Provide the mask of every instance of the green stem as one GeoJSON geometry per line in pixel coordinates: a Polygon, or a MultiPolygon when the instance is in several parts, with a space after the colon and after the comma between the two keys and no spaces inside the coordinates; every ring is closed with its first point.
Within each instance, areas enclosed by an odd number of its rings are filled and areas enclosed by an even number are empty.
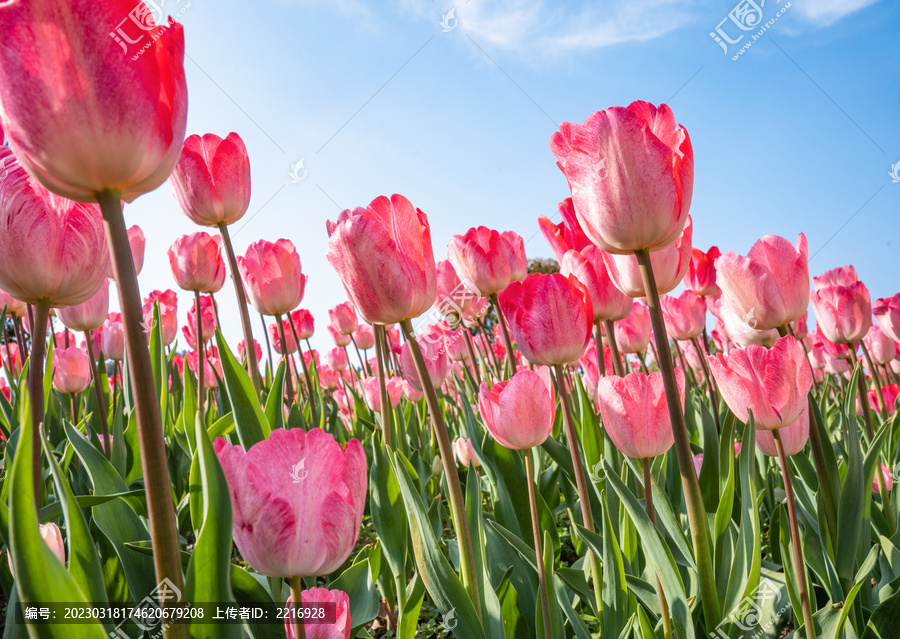
{"type": "Polygon", "coordinates": [[[294,633],[294,639],[305,639],[306,635],[305,630],[305,625],[302,613],[302,592],[303,588],[302,581],[302,577],[291,577],[289,583],[291,592],[292,602],[294,605],[292,612],[293,613],[292,622],[294,633]]]}
{"type": "MultiPolygon", "coordinates": [[[[653,503],[651,466],[649,458],[642,458],[643,472],[643,479],[647,513],[651,523],[655,524],[655,515],[653,503]]],[[[672,639],[673,633],[668,603],[658,575],[656,575],[657,588],[660,604],[661,614],[665,639],[672,639]]]]}
{"type": "Polygon", "coordinates": [[[32,451],[33,479],[36,506],[39,512],[42,498],[42,444],[39,436],[40,428],[44,414],[44,393],[43,386],[47,323],[50,307],[50,300],[40,300],[35,307],[36,321],[33,322],[31,359],[29,368],[28,381],[29,392],[31,396],[31,414],[33,430],[34,444],[32,451]]]}
{"type": "Polygon", "coordinates": [[[264,316],[260,313],[259,315],[262,326],[263,332],[265,338],[267,349],[268,361],[270,374],[274,376],[273,354],[272,353],[271,342],[268,331],[266,325],[264,316]]]}
{"type": "Polygon", "coordinates": [[[605,377],[607,373],[606,372],[605,362],[603,350],[603,346],[601,324],[601,320],[595,320],[595,340],[596,352],[598,360],[598,371],[600,377],[605,377]]]}
{"type": "Polygon", "coordinates": [[[107,414],[103,397],[103,390],[101,390],[98,363],[94,356],[91,336],[89,331],[84,331],[86,342],[86,346],[90,362],[90,372],[94,383],[101,424],[102,434],[104,438],[104,453],[109,460],[110,451],[107,414]]]}
{"type": "MultiPolygon", "coordinates": [[[[198,387],[197,391],[198,395],[198,412],[201,416],[201,422],[204,414],[204,403],[205,395],[204,391],[205,363],[205,342],[202,333],[201,304],[200,291],[195,291],[196,338],[198,359],[197,373],[198,381],[198,387]]],[[[245,342],[245,353],[246,351],[246,344],[245,342]]]]}
{"type": "Polygon", "coordinates": [[[283,325],[282,316],[279,314],[275,316],[279,338],[281,342],[282,350],[282,355],[285,360],[286,366],[287,393],[288,395],[289,406],[292,406],[294,402],[294,391],[291,361],[283,325]]]}
{"type": "Polygon", "coordinates": [[[700,585],[701,601],[707,626],[714,627],[721,621],[721,615],[713,563],[711,535],[697,475],[694,466],[684,414],[660,304],[658,292],[648,250],[642,249],[635,252],[639,264],[656,341],[658,362],[663,378],[670,418],[674,435],[674,444],[685,500],[700,585]]]}
{"type": "Polygon", "coordinates": [[[237,265],[236,258],[226,222],[219,222],[219,228],[232,276],[240,314],[244,338],[245,350],[249,364],[250,375],[258,397],[260,392],[260,376],[253,346],[253,337],[245,291],[242,279],[237,265]]]}
{"type": "Polygon", "coordinates": [[[469,331],[464,327],[459,329],[464,336],[468,353],[472,364],[476,381],[476,392],[482,381],[480,368],[479,365],[479,361],[475,354],[469,331]]]}
{"type": "Polygon", "coordinates": [[[494,293],[489,298],[491,304],[494,308],[497,314],[505,346],[507,350],[507,359],[510,369],[510,375],[514,375],[517,369],[512,342],[509,333],[505,318],[499,303],[498,294],[494,293]]]}
{"type": "Polygon", "coordinates": [[[391,408],[389,396],[386,387],[385,370],[387,366],[385,351],[385,331],[383,326],[377,324],[374,326],[375,338],[376,358],[379,386],[382,422],[382,434],[385,447],[391,447],[391,408]]]}
{"type": "Polygon", "coordinates": [[[542,535],[537,507],[533,465],[530,449],[525,449],[524,454],[532,525],[540,592],[544,637],[552,639],[553,635],[550,614],[549,599],[544,564],[542,545],[542,535]]]}
{"type": "Polygon", "coordinates": [[[432,425],[438,444],[448,486],[453,522],[459,546],[460,568],[463,583],[470,596],[479,618],[481,618],[481,608],[474,556],[466,512],[465,504],[454,454],[443,417],[443,413],[429,375],[410,320],[406,319],[400,323],[403,331],[407,337],[409,346],[432,419],[432,425]]]}
{"type": "MultiPolygon", "coordinates": [[[[310,373],[306,365],[301,345],[301,341],[297,332],[293,321],[288,314],[288,323],[291,329],[292,335],[295,340],[301,365],[303,366],[307,389],[309,395],[310,413],[313,425],[319,424],[317,405],[315,399],[314,390],[310,373]]],[[[310,355],[312,361],[312,353],[310,355]]]]}
{"type": "Polygon", "coordinates": [[[605,320],[604,325],[612,356],[614,371],[617,376],[621,377],[625,377],[624,363],[623,365],[615,337],[613,320],[605,320]]]}

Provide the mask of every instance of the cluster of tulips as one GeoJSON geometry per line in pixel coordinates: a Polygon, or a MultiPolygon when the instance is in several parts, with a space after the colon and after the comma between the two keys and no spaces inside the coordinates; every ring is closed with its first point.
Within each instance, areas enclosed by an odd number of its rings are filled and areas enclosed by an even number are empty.
{"type": "Polygon", "coordinates": [[[640,102],[596,112],[582,124],[563,123],[549,142],[572,195],[559,204],[560,224],[542,216],[539,224],[558,261],[558,273],[529,267],[522,236],[481,226],[451,238],[445,261],[435,262],[427,215],[402,195],[382,196],[327,223],[327,257],[350,299],[329,311],[327,330],[335,346],[321,356],[312,347],[314,316],[301,307],[307,280],[292,242],[259,240],[236,256],[228,230],[248,209],[251,191],[249,154],[237,133],[185,137],[187,108],[183,27],[174,21],[158,26],[149,8],[133,1],[42,0],[0,3],[0,173],[0,274],[3,471],[0,486],[0,587],[8,602],[4,637],[281,637],[319,639],[453,635],[467,639],[766,637],[896,638],[900,614],[900,500],[893,486],[899,459],[900,294],[874,302],[850,265],[810,278],[806,238],[763,237],[744,255],[692,247],[693,147],[668,106],[640,102]],[[313,624],[297,613],[278,623],[214,623],[207,617],[149,628],[137,618],[46,624],[19,615],[25,606],[139,604],[158,594],[161,610],[214,603],[333,606],[334,619],[313,624]],[[176,292],[156,290],[142,298],[136,278],[144,263],[144,233],[125,225],[122,206],[168,181],[185,216],[215,230],[177,237],[167,252],[177,286],[194,294],[179,341],[176,292]],[[244,335],[233,351],[220,330],[217,301],[230,274],[244,335]],[[148,46],[134,57],[114,34],[130,15],[148,46]],[[267,356],[252,334],[250,306],[261,316],[267,356]],[[122,312],[108,312],[111,279],[122,312]],[[809,303],[815,312],[815,333],[806,328],[809,303]]]}

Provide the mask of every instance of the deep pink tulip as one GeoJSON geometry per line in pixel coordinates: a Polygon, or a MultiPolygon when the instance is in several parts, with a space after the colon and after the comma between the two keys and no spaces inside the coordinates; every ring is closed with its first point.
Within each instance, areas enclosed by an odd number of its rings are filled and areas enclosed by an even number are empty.
{"type": "MultiPolygon", "coordinates": [[[[0,268],[0,288],[21,301],[34,304],[45,299],[55,307],[76,305],[86,301],[96,293],[110,268],[110,259],[101,215],[97,205],[79,204],[50,193],[25,172],[8,147],[0,147],[0,268]]],[[[0,34],[4,31],[3,20],[11,10],[0,5],[0,34]]],[[[0,40],[0,61],[7,52],[8,41],[0,40]]],[[[0,87],[3,87],[4,70],[0,69],[0,87]]],[[[8,95],[3,91],[4,105],[8,95]]]]}
{"type": "MultiPolygon", "coordinates": [[[[692,223],[689,215],[681,233],[677,240],[650,254],[651,262],[659,295],[667,293],[675,289],[681,282],[688,269],[691,257],[692,223]]],[[[636,255],[625,254],[619,255],[604,253],[603,257],[613,283],[621,292],[630,297],[645,297],[643,281],[636,255]]]]}
{"type": "MultiPolygon", "coordinates": [[[[238,355],[240,361],[245,362],[247,356],[245,343],[242,339],[238,344],[238,355]]],[[[253,353],[256,358],[256,361],[259,362],[262,358],[262,351],[261,347],[258,342],[254,338],[253,343],[253,353]]]]}
{"type": "Polygon", "coordinates": [[[862,339],[868,332],[872,322],[872,308],[868,290],[861,281],[857,281],[848,286],[830,286],[813,291],[810,298],[816,317],[817,328],[832,342],[839,344],[853,344],[862,339]]]}
{"type": "Polygon", "coordinates": [[[463,438],[459,437],[453,443],[453,450],[460,465],[466,468],[471,464],[475,467],[481,466],[480,461],[469,438],[463,438]]]}
{"type": "Polygon", "coordinates": [[[49,0],[41,2],[6,2],[0,10],[0,80],[3,127],[11,145],[27,170],[51,191],[75,201],[93,202],[100,191],[117,189],[126,203],[160,186],[170,174],[184,138],[187,113],[187,91],[183,66],[184,40],[182,25],[170,20],[168,25],[155,25],[152,13],[142,2],[137,5],[131,0],[112,0],[99,4],[82,0],[49,0]]]}
{"type": "MultiPolygon", "coordinates": [[[[600,378],[598,388],[598,400],[604,428],[616,447],[629,457],[642,459],[655,457],[668,451],[675,441],[668,410],[661,371],[649,374],[631,373],[622,378],[611,376],[600,378]]],[[[681,405],[684,406],[685,386],[684,373],[679,367],[675,371],[681,405]]]]}
{"type": "MultiPolygon", "coordinates": [[[[336,608],[336,623],[309,623],[304,626],[305,639],[349,639],[352,628],[349,597],[345,592],[338,590],[329,590],[325,588],[312,588],[301,592],[302,603],[313,606],[325,603],[334,603],[336,608]]],[[[296,639],[294,626],[291,619],[285,619],[285,628],[287,639],[296,639]]],[[[293,600],[292,596],[287,598],[287,605],[290,606],[293,600]]]]}
{"type": "Polygon", "coordinates": [[[0,311],[4,306],[6,309],[7,316],[20,318],[27,317],[27,304],[4,291],[0,288],[0,311]]]}
{"type": "Polygon", "coordinates": [[[802,411],[807,405],[807,395],[812,384],[812,376],[801,346],[797,340],[789,335],[778,340],[771,349],[753,345],[733,351],[727,358],[721,354],[707,357],[711,371],[717,383],[723,399],[741,421],[747,422],[751,410],[758,429],[775,430],[792,424],[799,419],[802,411]]]}
{"type": "Polygon", "coordinates": [[[373,328],[367,324],[360,324],[353,337],[356,343],[356,347],[362,351],[366,351],[374,347],[375,343],[375,338],[373,328]]]}
{"type": "MultiPolygon", "coordinates": [[[[595,338],[592,338],[579,360],[579,363],[582,369],[585,389],[592,397],[591,398],[596,401],[596,386],[600,376],[599,371],[595,338]]],[[[604,355],[604,364],[607,376],[613,374],[614,367],[611,350],[606,344],[606,338],[604,338],[603,357],[604,355]]]]}
{"type": "Polygon", "coordinates": [[[514,449],[528,449],[542,444],[549,436],[553,426],[555,411],[555,396],[550,369],[546,367],[539,367],[534,370],[520,370],[509,380],[500,382],[491,387],[486,381],[482,381],[478,401],[478,407],[485,424],[493,437],[504,447],[514,449]]]}
{"type": "Polygon", "coordinates": [[[333,348],[325,354],[325,364],[335,371],[342,371],[348,368],[349,364],[347,356],[343,348],[333,348]]]}
{"type": "Polygon", "coordinates": [[[342,212],[335,223],[328,222],[329,244],[326,257],[340,277],[351,300],[363,318],[371,324],[390,324],[417,317],[427,311],[436,299],[436,270],[427,216],[402,195],[395,194],[389,198],[382,196],[375,199],[364,209],[360,207],[342,212]]]}
{"type": "Polygon", "coordinates": [[[670,108],[664,104],[657,106],[638,100],[627,107],[613,107],[590,115],[583,125],[563,123],[550,139],[550,146],[569,184],[578,220],[588,237],[604,251],[617,254],[628,254],[640,249],[658,250],[675,241],[679,236],[690,210],[694,169],[693,151],[687,131],[678,125],[670,108]]]}
{"type": "Polygon", "coordinates": [[[280,239],[275,242],[260,240],[250,245],[244,255],[237,258],[239,269],[247,290],[249,301],[260,314],[273,316],[287,314],[294,310],[302,301],[308,276],[303,274],[300,260],[295,247],[290,240],[280,239]]]}
{"type": "Polygon", "coordinates": [[[124,338],[125,340],[124,327],[120,313],[109,313],[104,321],[101,331],[101,345],[102,351],[105,357],[116,361],[122,361],[124,358],[124,338]]]}
{"type": "Polygon", "coordinates": [[[176,282],[183,290],[207,293],[217,293],[224,283],[226,274],[225,264],[221,252],[221,239],[218,235],[214,237],[205,232],[196,232],[180,236],[169,248],[167,253],[171,270],[176,282]]]}
{"type": "Polygon", "coordinates": [[[506,243],[499,232],[482,226],[469,229],[464,235],[452,235],[448,245],[448,259],[467,288],[477,291],[478,296],[487,297],[503,290],[512,280],[512,269],[506,243]]]}
{"type": "Polygon", "coordinates": [[[158,302],[160,307],[161,329],[164,345],[169,345],[175,340],[177,333],[177,294],[171,290],[162,291],[154,290],[144,300],[143,309],[144,323],[148,336],[153,326],[153,312],[154,302],[158,302]]]}
{"type": "Polygon", "coordinates": [[[633,302],[631,311],[625,319],[614,323],[614,337],[621,352],[628,353],[641,353],[645,351],[651,336],[652,324],[648,308],[637,302],[633,302]]]}
{"type": "Polygon", "coordinates": [[[352,338],[350,334],[345,334],[336,329],[333,325],[328,325],[326,328],[336,346],[341,347],[347,346],[352,342],[352,338]]]}
{"type": "Polygon", "coordinates": [[[595,246],[591,245],[579,251],[572,250],[568,251],[562,256],[560,264],[560,273],[566,276],[573,275],[584,285],[590,295],[593,307],[593,318],[595,322],[608,320],[615,321],[623,319],[630,312],[632,300],[621,292],[613,283],[603,259],[602,251],[595,246]]]}
{"type": "Polygon", "coordinates": [[[69,348],[56,348],[53,353],[53,386],[58,392],[66,394],[81,392],[88,388],[91,381],[90,361],[85,351],[73,345],[69,348]]]}
{"type": "Polygon", "coordinates": [[[690,340],[701,335],[705,326],[707,308],[703,298],[691,290],[686,290],[679,297],[663,296],[660,300],[668,334],[672,339],[681,341],[690,340]]]}
{"type": "MultiPolygon", "coordinates": [[[[900,386],[892,383],[881,388],[886,409],[889,415],[893,415],[896,411],[896,405],[897,399],[900,394],[900,386]]],[[[877,393],[875,390],[868,390],[868,400],[873,412],[878,413],[880,409],[879,408],[877,393]]]]}
{"type": "Polygon", "coordinates": [[[541,215],[538,220],[541,232],[553,251],[557,261],[561,261],[564,254],[569,250],[582,251],[585,247],[593,245],[580,226],[574,208],[572,198],[567,198],[558,205],[559,213],[563,220],[560,224],[554,224],[547,216],[541,215]]]}
{"type": "MultiPolygon", "coordinates": [[[[209,296],[201,296],[200,301],[200,322],[201,338],[204,343],[210,340],[215,334],[217,323],[215,311],[212,300],[209,296]]],[[[198,349],[197,332],[197,321],[196,304],[192,304],[188,309],[186,323],[182,328],[182,332],[187,342],[188,346],[192,349],[198,349]]]]}
{"type": "Polygon", "coordinates": [[[806,237],[802,233],[798,235],[796,247],[787,240],[779,236],[767,235],[756,242],[745,257],[732,252],[723,253],[716,261],[717,282],[723,293],[724,304],[731,305],[738,317],[752,317],[757,330],[775,329],[799,318],[806,312],[810,298],[808,263],[808,250],[806,237]]]}
{"type": "Polygon", "coordinates": [[[869,330],[863,341],[867,348],[874,363],[880,365],[887,364],[897,357],[897,350],[895,342],[877,326],[873,325],[869,330]]]}
{"type": "Polygon", "coordinates": [[[350,335],[356,331],[359,324],[355,309],[351,302],[345,302],[329,310],[329,317],[331,321],[331,325],[338,333],[350,335]]]}
{"type": "MultiPolygon", "coordinates": [[[[12,401],[11,391],[7,381],[4,377],[0,377],[0,391],[9,403],[12,401]]],[[[0,346],[0,350],[4,347],[0,346]]]]}
{"type": "Polygon", "coordinates": [[[591,298],[585,287],[573,276],[557,274],[531,274],[522,282],[512,282],[499,296],[500,305],[519,350],[531,364],[551,366],[568,364],[578,359],[584,351],[590,337],[593,325],[593,312],[591,298]]]}
{"type": "Polygon", "coordinates": [[[224,139],[210,132],[202,136],[192,135],[186,139],[169,181],[183,212],[197,225],[214,227],[221,223],[231,224],[241,219],[248,209],[251,195],[251,179],[249,158],[244,142],[237,133],[231,132],[224,139]]]}
{"type": "Polygon", "coordinates": [[[804,312],[804,314],[798,319],[791,322],[790,326],[793,336],[797,339],[803,341],[809,333],[807,321],[808,316],[808,312],[804,312]]]}
{"type": "MultiPolygon", "coordinates": [[[[890,491],[893,485],[894,476],[890,468],[883,464],[879,464],[883,479],[887,490],[890,491]]],[[[874,493],[879,493],[880,489],[878,482],[877,477],[873,477],[872,489],[874,493]]]]}
{"type": "Polygon", "coordinates": [[[291,319],[300,339],[305,340],[310,339],[314,334],[315,330],[314,323],[314,319],[311,313],[305,309],[299,309],[291,313],[291,319]]]}
{"type": "Polygon", "coordinates": [[[243,558],[256,570],[268,576],[281,577],[328,575],[344,563],[356,543],[366,504],[367,470],[365,454],[359,442],[353,438],[343,450],[333,436],[315,427],[307,433],[300,428],[274,430],[269,438],[254,445],[245,453],[241,446],[229,444],[219,437],[213,444],[230,487],[234,517],[233,526],[234,541],[243,558]]]}
{"type": "Polygon", "coordinates": [[[505,231],[501,233],[501,241],[505,249],[510,268],[510,277],[511,281],[523,281],[528,274],[528,260],[525,251],[523,238],[518,234],[512,231],[505,231]]]}
{"type": "Polygon", "coordinates": [[[883,332],[896,342],[900,342],[900,292],[892,297],[877,299],[873,306],[872,312],[876,323],[883,332]]]}
{"type": "Polygon", "coordinates": [[[297,351],[297,344],[290,329],[289,320],[282,320],[282,329],[284,333],[284,345],[282,343],[277,323],[273,323],[268,325],[269,335],[273,348],[279,355],[291,354],[297,351]]]}
{"type": "MultiPolygon", "coordinates": [[[[803,409],[800,417],[793,423],[779,429],[785,454],[791,456],[798,453],[804,448],[809,437],[809,421],[808,404],[803,409]]],[[[773,433],[771,430],[756,429],[756,446],[767,456],[776,457],[778,456],[773,433]]]]}
{"type": "Polygon", "coordinates": [[[812,278],[814,290],[818,290],[833,286],[849,286],[859,280],[855,268],[851,265],[847,265],[842,267],[834,268],[812,278]]]}
{"type": "Polygon", "coordinates": [[[717,246],[713,246],[705,253],[696,247],[692,249],[691,259],[688,270],[684,280],[685,287],[701,296],[716,296],[720,294],[720,290],[716,282],[715,260],[722,254],[717,246]]]}
{"type": "Polygon", "coordinates": [[[89,299],[77,305],[58,309],[57,316],[64,325],[71,330],[80,332],[87,331],[92,331],[102,326],[107,316],[109,308],[109,280],[105,278],[101,281],[99,290],[89,299]]]}
{"type": "MultiPolygon", "coordinates": [[[[445,344],[443,331],[437,326],[431,325],[410,339],[417,340],[431,384],[435,388],[439,388],[447,378],[450,364],[445,344]]],[[[400,360],[404,376],[411,386],[419,391],[423,390],[422,382],[417,371],[410,346],[408,342],[403,344],[400,360]]]]}

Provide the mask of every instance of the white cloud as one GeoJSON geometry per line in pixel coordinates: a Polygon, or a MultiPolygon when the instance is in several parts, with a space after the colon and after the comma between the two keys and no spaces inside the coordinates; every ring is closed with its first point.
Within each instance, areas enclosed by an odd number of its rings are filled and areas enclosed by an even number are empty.
{"type": "Polygon", "coordinates": [[[832,25],[844,17],[876,3],[879,0],[792,0],[792,12],[796,11],[803,20],[817,27],[824,27],[832,25]]]}

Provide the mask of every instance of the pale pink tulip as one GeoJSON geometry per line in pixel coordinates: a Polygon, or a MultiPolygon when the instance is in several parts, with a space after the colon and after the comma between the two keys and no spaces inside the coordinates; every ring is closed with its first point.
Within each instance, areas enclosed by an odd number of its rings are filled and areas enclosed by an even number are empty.
{"type": "Polygon", "coordinates": [[[895,359],[897,355],[896,343],[877,326],[873,325],[869,330],[863,341],[868,349],[874,363],[878,365],[884,365],[895,359]]]}
{"type": "MultiPolygon", "coordinates": [[[[302,603],[313,608],[326,604],[335,603],[335,623],[307,623],[304,627],[305,639],[349,639],[352,628],[349,597],[345,592],[338,590],[329,590],[325,588],[312,588],[301,592],[302,603]]],[[[286,618],[284,623],[287,639],[296,639],[295,630],[292,620],[286,618]]],[[[288,607],[292,604],[293,596],[287,598],[286,606],[288,607]]]]}
{"type": "Polygon", "coordinates": [[[480,461],[469,438],[463,438],[459,437],[453,443],[453,448],[459,464],[466,469],[470,463],[476,468],[481,466],[480,461]]]}
{"type": "MultiPolygon", "coordinates": [[[[447,378],[449,371],[449,359],[445,345],[443,332],[438,326],[432,325],[409,339],[416,339],[431,383],[434,388],[439,388],[447,378]]],[[[400,360],[405,379],[415,390],[423,391],[423,385],[417,370],[409,342],[403,344],[400,360]]]]}
{"type": "Polygon", "coordinates": [[[868,290],[862,282],[857,281],[848,286],[829,286],[813,291],[810,298],[816,317],[817,328],[832,342],[839,344],[854,344],[866,335],[872,323],[872,308],[868,290]]]}
{"type": "Polygon", "coordinates": [[[58,348],[53,351],[53,386],[58,392],[66,394],[79,393],[87,389],[91,382],[90,361],[85,351],[73,345],[69,348],[58,348]]]}
{"type": "Polygon", "coordinates": [[[896,342],[900,342],[900,292],[892,297],[877,299],[873,306],[872,311],[876,322],[883,332],[896,342]]]}
{"type": "Polygon", "coordinates": [[[812,278],[814,290],[818,290],[833,286],[849,286],[859,280],[855,268],[851,265],[841,267],[834,268],[812,278]]]}
{"type": "Polygon", "coordinates": [[[481,385],[478,402],[479,410],[490,433],[504,447],[514,449],[526,449],[541,445],[549,436],[553,426],[555,411],[555,396],[549,368],[539,367],[535,370],[520,370],[510,380],[497,383],[492,387],[484,380],[481,385]]]}
{"type": "Polygon", "coordinates": [[[101,281],[99,289],[92,297],[78,305],[66,307],[58,309],[57,316],[66,327],[73,331],[92,331],[102,326],[108,313],[109,307],[109,280],[105,278],[101,281]]]}
{"type": "MultiPolygon", "coordinates": [[[[689,215],[681,234],[675,241],[650,254],[651,262],[659,295],[667,293],[675,289],[681,282],[688,269],[691,257],[692,223],[689,215]]],[[[603,253],[604,260],[613,283],[623,294],[633,298],[646,296],[637,257],[632,254],[618,254],[603,253]]]]}
{"type": "Polygon", "coordinates": [[[706,312],[706,305],[702,297],[691,290],[686,290],[679,297],[663,296],[660,300],[667,332],[672,339],[681,341],[690,340],[701,335],[705,326],[706,312]]]}
{"type": "Polygon", "coordinates": [[[647,307],[637,302],[633,302],[631,311],[625,319],[619,321],[614,324],[614,336],[620,351],[627,353],[641,353],[647,348],[651,335],[651,318],[647,307]]]}
{"type": "MultiPolygon", "coordinates": [[[[798,453],[804,448],[809,437],[809,419],[808,406],[804,406],[800,417],[793,423],[778,429],[782,440],[782,444],[786,456],[791,456],[798,453]]],[[[778,457],[773,432],[765,429],[756,429],[756,445],[766,456],[778,457]]]]}

